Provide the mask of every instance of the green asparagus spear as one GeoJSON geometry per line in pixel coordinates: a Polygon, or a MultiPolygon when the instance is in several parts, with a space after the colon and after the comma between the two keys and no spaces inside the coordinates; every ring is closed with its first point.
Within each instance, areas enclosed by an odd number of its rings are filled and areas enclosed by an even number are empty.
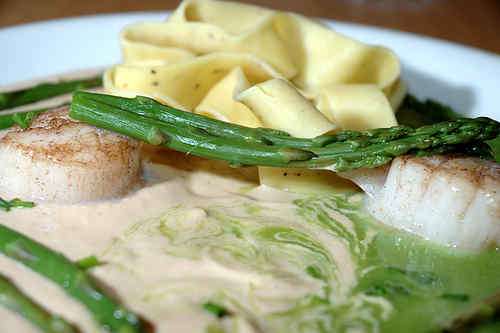
{"type": "Polygon", "coordinates": [[[101,324],[103,328],[111,332],[126,333],[144,332],[144,326],[136,315],[119,305],[105,294],[93,281],[91,277],[82,269],[59,253],[53,251],[41,244],[5,226],[0,224],[0,252],[9,257],[21,263],[59,285],[72,297],[86,306],[97,322],[101,324]]]}
{"type": "Polygon", "coordinates": [[[100,76],[86,79],[82,79],[58,82],[54,83],[44,83],[28,88],[16,91],[6,92],[0,92],[0,110],[8,109],[36,102],[46,99],[73,92],[77,90],[97,87],[102,85],[102,80],[100,76]]]}
{"type": "Polygon", "coordinates": [[[80,331],[77,328],[63,319],[50,313],[41,306],[33,301],[19,289],[7,278],[0,274],[0,306],[3,306],[12,311],[17,313],[37,327],[43,332],[48,333],[75,333],[80,331]]]}
{"type": "Polygon", "coordinates": [[[3,199],[0,196],[0,210],[9,211],[13,208],[31,208],[35,206],[35,202],[25,201],[21,200],[17,198],[11,200],[7,200],[3,199]]]}
{"type": "Polygon", "coordinates": [[[38,109],[25,112],[21,112],[4,115],[0,115],[0,130],[9,128],[17,124],[17,125],[23,129],[28,128],[36,117],[40,114],[48,110],[48,108],[44,108],[42,109],[38,109]]]}
{"type": "Polygon", "coordinates": [[[332,138],[328,136],[320,136],[314,139],[301,139],[292,137],[287,133],[282,131],[266,128],[259,128],[255,129],[216,120],[203,116],[183,111],[158,103],[150,98],[139,96],[134,99],[124,98],[112,95],[78,92],[77,98],[81,97],[86,100],[90,100],[139,115],[153,119],[176,126],[189,127],[197,128],[210,134],[230,140],[241,140],[249,143],[286,145],[295,148],[319,147],[329,142],[325,141],[332,138]]]}
{"type": "Polygon", "coordinates": [[[499,136],[494,139],[486,141],[486,143],[488,146],[494,159],[497,163],[500,163],[500,136],[499,136]]]}
{"type": "Polygon", "coordinates": [[[403,126],[365,131],[344,131],[334,135],[323,135],[313,139],[295,138],[283,132],[267,129],[254,129],[231,124],[171,108],[145,97],[127,98],[83,92],[78,92],[74,94],[70,112],[71,117],[94,125],[142,140],[151,144],[160,145],[176,150],[203,157],[224,160],[234,165],[254,165],[284,167],[323,168],[335,171],[345,171],[358,168],[379,166],[389,162],[394,157],[409,153],[424,154],[444,152],[467,152],[469,146],[475,146],[495,137],[500,133],[500,124],[488,118],[461,119],[415,128],[403,126]]]}
{"type": "Polygon", "coordinates": [[[416,128],[421,126],[428,125],[440,122],[454,120],[460,118],[460,115],[455,112],[451,108],[436,101],[429,99],[422,101],[411,95],[407,95],[403,101],[396,114],[398,123],[416,128]]]}
{"type": "MultiPolygon", "coordinates": [[[[299,161],[308,160],[314,155],[310,152],[287,147],[260,145],[239,140],[229,140],[225,138],[209,134],[202,129],[183,125],[177,126],[113,108],[107,105],[97,103],[93,101],[86,101],[82,103],[73,102],[70,113],[71,117],[78,120],[83,120],[88,123],[139,139],[148,143],[157,145],[161,144],[172,149],[208,158],[226,160],[235,165],[258,165],[264,160],[268,166],[282,166],[294,160],[299,161]]],[[[73,101],[79,100],[79,96],[75,95],[73,101]]]]}
{"type": "Polygon", "coordinates": [[[15,125],[16,123],[13,116],[11,115],[2,115],[4,116],[0,116],[0,130],[6,129],[11,127],[15,125]]]}

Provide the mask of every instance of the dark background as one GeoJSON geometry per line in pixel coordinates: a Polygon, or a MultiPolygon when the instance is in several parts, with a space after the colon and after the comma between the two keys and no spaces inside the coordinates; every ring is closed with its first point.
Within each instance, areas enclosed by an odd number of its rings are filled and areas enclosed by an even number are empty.
{"type": "MultiPolygon", "coordinates": [[[[500,53],[500,0],[273,0],[247,0],[242,2],[251,3],[283,10],[295,11],[306,15],[379,26],[422,34],[445,39],[500,53]]],[[[0,27],[28,22],[72,16],[129,11],[167,10],[175,8],[179,2],[178,0],[0,0],[0,27]]]]}

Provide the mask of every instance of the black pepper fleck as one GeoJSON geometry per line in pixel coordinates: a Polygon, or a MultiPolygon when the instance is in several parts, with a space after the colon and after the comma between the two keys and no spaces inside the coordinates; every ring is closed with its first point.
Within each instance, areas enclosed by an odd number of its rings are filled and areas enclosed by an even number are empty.
{"type": "Polygon", "coordinates": [[[151,74],[153,74],[153,75],[157,73],[156,70],[152,69],[151,70],[151,74]]]}
{"type": "Polygon", "coordinates": [[[289,173],[285,172],[284,171],[283,176],[287,176],[288,174],[289,173]]]}
{"type": "Polygon", "coordinates": [[[157,81],[155,81],[153,82],[152,83],[153,86],[158,86],[159,84],[159,82],[157,81]]]}

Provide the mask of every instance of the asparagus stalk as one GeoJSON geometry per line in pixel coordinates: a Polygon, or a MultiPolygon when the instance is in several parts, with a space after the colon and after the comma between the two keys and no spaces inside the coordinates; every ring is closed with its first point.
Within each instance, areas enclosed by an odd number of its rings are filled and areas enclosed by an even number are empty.
{"type": "Polygon", "coordinates": [[[324,140],[330,139],[330,136],[322,136],[312,139],[303,139],[291,137],[288,133],[282,131],[266,128],[250,128],[238,125],[220,121],[196,114],[183,111],[161,104],[149,98],[141,96],[132,99],[109,95],[81,92],[76,93],[77,99],[81,97],[85,100],[90,100],[142,116],[153,119],[176,126],[190,127],[197,128],[212,135],[230,140],[237,140],[250,143],[263,144],[275,144],[286,145],[295,148],[305,148],[314,146],[318,147],[328,143],[324,140]]]}
{"type": "Polygon", "coordinates": [[[17,198],[11,200],[7,200],[3,199],[0,196],[0,210],[9,211],[13,208],[32,208],[36,205],[35,204],[34,202],[26,201],[21,200],[17,198]]]}
{"type": "Polygon", "coordinates": [[[85,89],[97,87],[102,85],[102,81],[101,76],[84,79],[72,80],[53,83],[44,83],[28,88],[16,91],[6,92],[0,92],[0,110],[8,109],[36,102],[46,99],[73,92],[80,89],[85,89]]]}
{"type": "Polygon", "coordinates": [[[14,283],[4,276],[0,274],[0,306],[3,306],[12,311],[17,313],[37,327],[42,331],[46,333],[76,333],[80,331],[77,328],[63,319],[50,313],[41,306],[33,301],[26,295],[16,287],[14,283]]]}
{"type": "Polygon", "coordinates": [[[494,139],[486,141],[486,143],[488,146],[490,151],[491,151],[494,158],[497,163],[500,163],[500,136],[499,136],[494,139]]]}
{"type": "Polygon", "coordinates": [[[429,99],[422,101],[411,95],[407,95],[403,101],[396,114],[396,116],[398,123],[414,127],[418,127],[444,121],[455,120],[461,117],[453,109],[434,100],[429,99]]]}
{"type": "Polygon", "coordinates": [[[61,254],[53,251],[39,243],[5,226],[0,224],[0,252],[26,266],[49,279],[63,288],[69,295],[85,305],[92,314],[95,320],[105,329],[111,332],[127,333],[144,332],[144,325],[136,315],[119,305],[98,288],[91,278],[82,268],[70,261],[61,254]]]}
{"type": "Polygon", "coordinates": [[[43,109],[39,109],[33,110],[26,112],[21,112],[4,115],[0,115],[0,130],[9,128],[17,124],[20,128],[24,129],[28,128],[38,115],[48,110],[48,107],[43,109]]]}
{"type": "Polygon", "coordinates": [[[142,140],[151,144],[160,145],[176,150],[203,157],[224,160],[234,165],[255,165],[281,167],[322,168],[339,172],[364,167],[375,167],[385,164],[397,156],[409,153],[424,154],[455,151],[467,151],[468,146],[477,146],[487,140],[497,137],[500,132],[500,124],[488,118],[459,119],[416,128],[403,126],[365,131],[345,131],[332,135],[323,135],[313,139],[295,138],[283,132],[267,129],[252,129],[208,118],[168,107],[146,97],[127,98],[83,92],[75,92],[69,115],[75,119],[142,140]]]}
{"type": "Polygon", "coordinates": [[[92,101],[81,101],[79,95],[74,95],[70,113],[70,117],[107,129],[156,145],[161,144],[172,149],[208,158],[226,160],[235,165],[258,165],[264,160],[268,166],[282,166],[294,160],[298,161],[307,160],[313,156],[312,152],[286,147],[261,145],[240,140],[228,140],[227,138],[209,134],[202,129],[183,124],[178,126],[120,110],[109,106],[92,101]]]}
{"type": "Polygon", "coordinates": [[[6,129],[11,127],[15,125],[16,123],[13,116],[11,115],[2,115],[4,116],[0,116],[0,130],[6,129]]]}

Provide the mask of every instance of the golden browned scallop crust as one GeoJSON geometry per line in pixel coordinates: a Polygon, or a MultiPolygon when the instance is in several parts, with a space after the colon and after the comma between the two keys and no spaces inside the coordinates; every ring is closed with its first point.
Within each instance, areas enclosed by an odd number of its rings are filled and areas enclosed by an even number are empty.
{"type": "Polygon", "coordinates": [[[19,197],[26,200],[68,202],[74,202],[105,199],[123,195],[136,185],[140,178],[140,146],[138,142],[114,133],[72,120],[68,116],[68,107],[63,107],[45,113],[39,116],[28,129],[13,128],[0,137],[0,161],[2,165],[0,172],[0,196],[8,198],[19,197]]]}

